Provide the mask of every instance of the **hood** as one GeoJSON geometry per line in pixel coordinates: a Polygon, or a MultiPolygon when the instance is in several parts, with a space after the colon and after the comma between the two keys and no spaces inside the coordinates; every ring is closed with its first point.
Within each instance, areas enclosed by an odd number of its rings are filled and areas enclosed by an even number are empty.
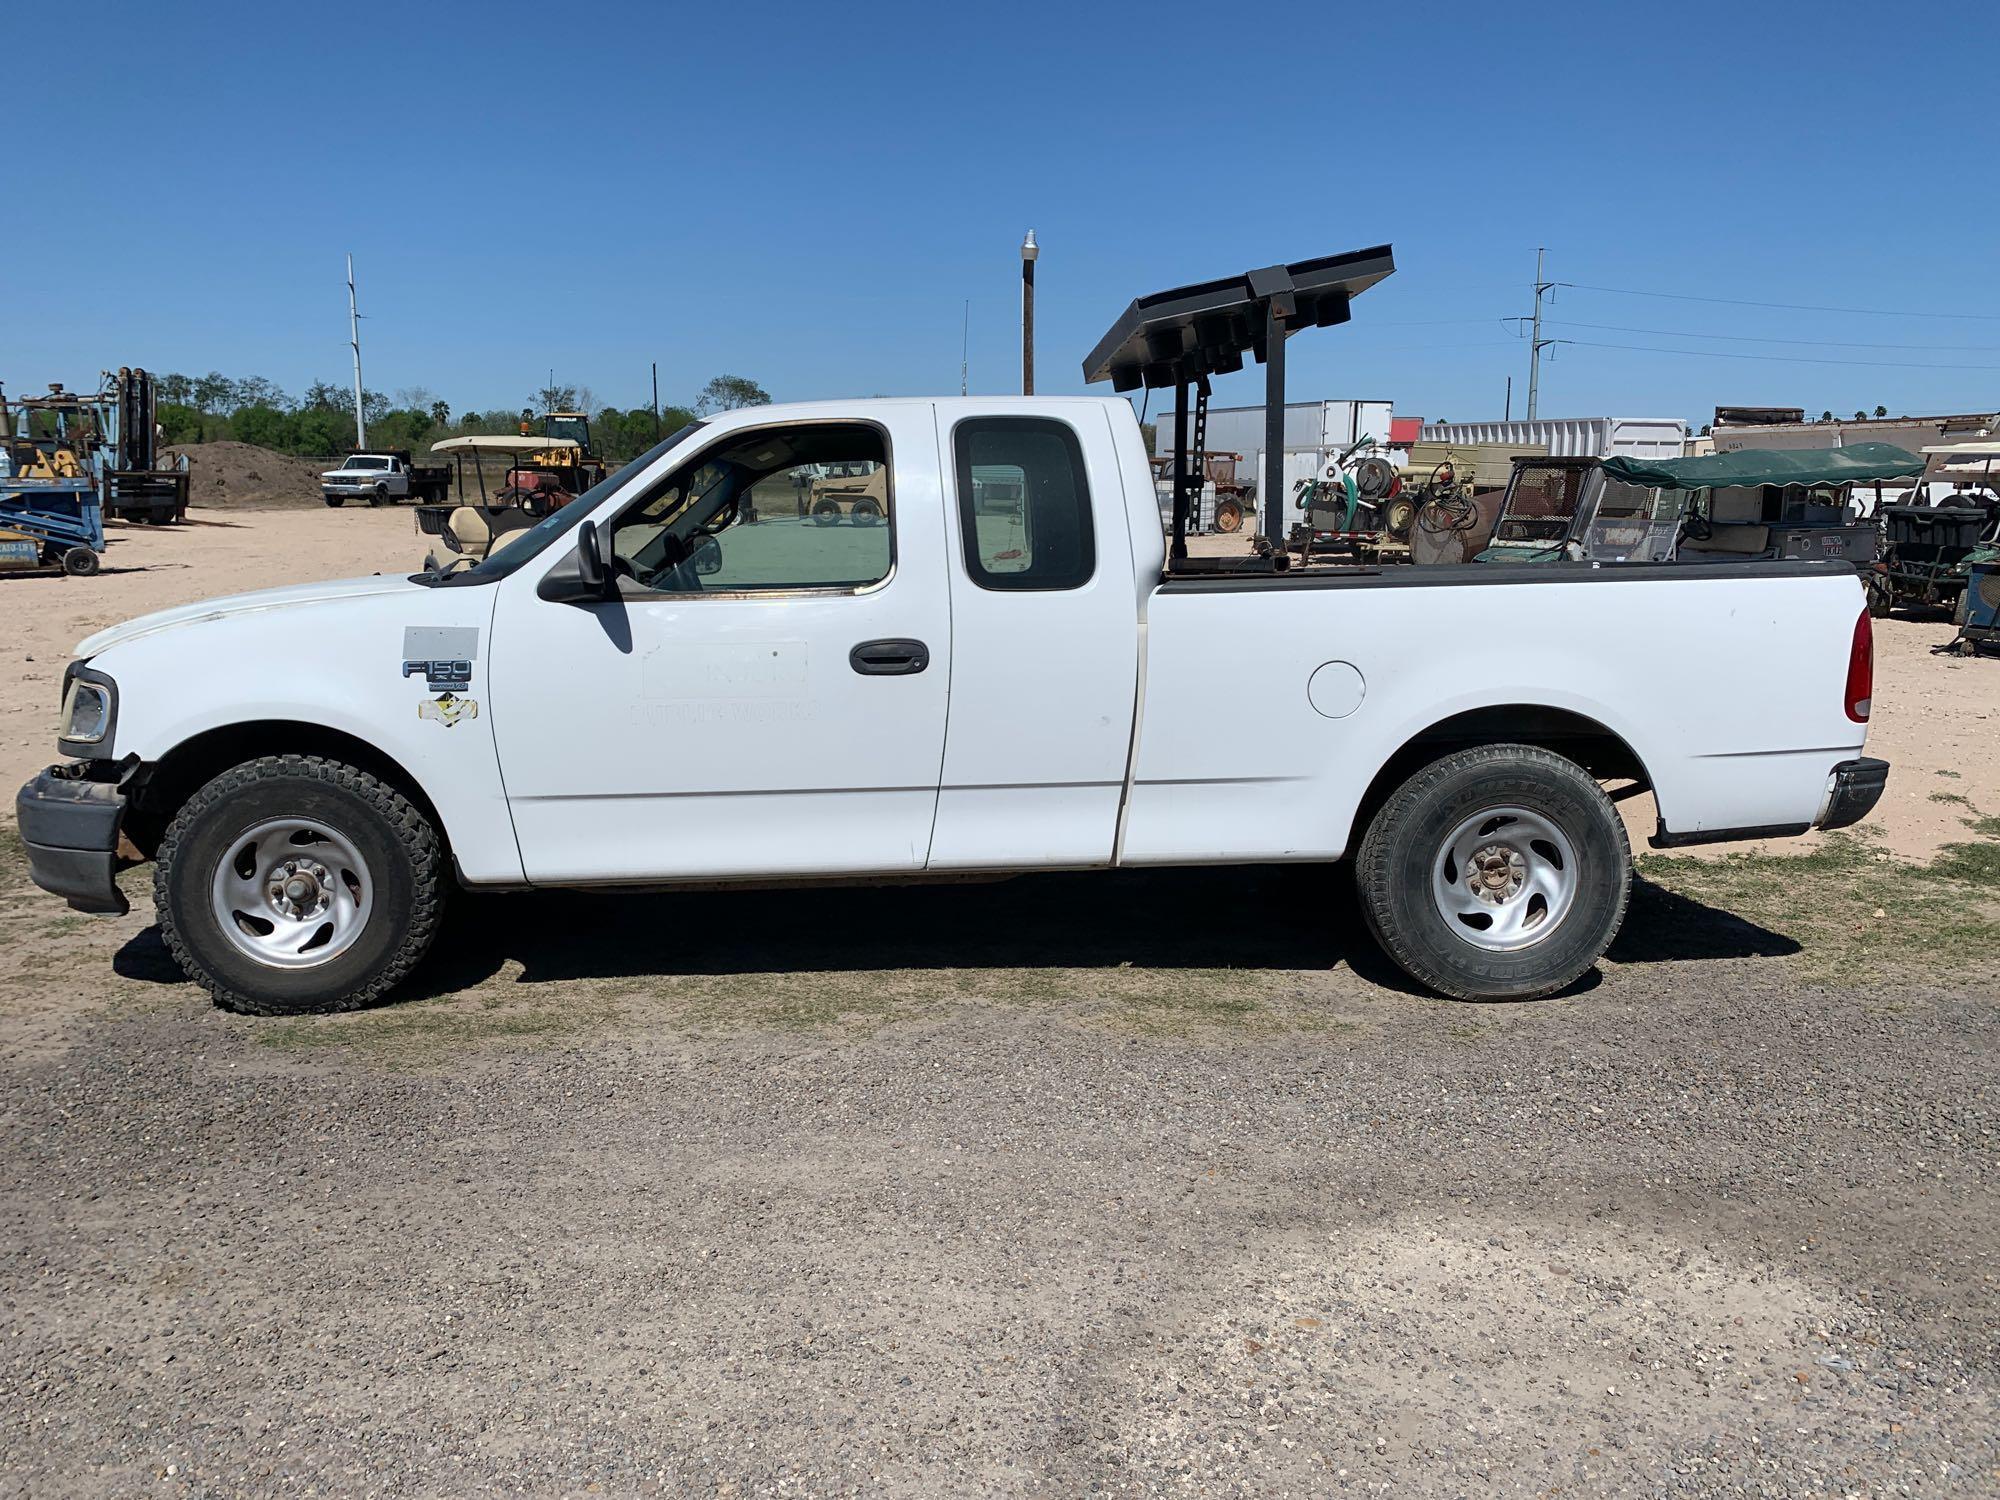
{"type": "Polygon", "coordinates": [[[90,658],[115,645],[184,625],[233,615],[391,593],[420,587],[401,575],[373,575],[367,577],[287,586],[216,598],[144,615],[91,635],[76,646],[75,655],[90,658]]]}

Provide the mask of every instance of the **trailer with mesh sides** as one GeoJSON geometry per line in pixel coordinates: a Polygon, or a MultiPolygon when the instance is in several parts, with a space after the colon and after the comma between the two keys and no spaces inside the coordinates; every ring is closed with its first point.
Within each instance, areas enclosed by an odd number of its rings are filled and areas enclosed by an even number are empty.
{"type": "Polygon", "coordinates": [[[1866,577],[1871,611],[1881,618],[1896,609],[1950,610],[1961,621],[1969,571],[1972,564],[2000,560],[2000,505],[1886,505],[1879,510],[1884,535],[1882,555],[1866,577]]]}

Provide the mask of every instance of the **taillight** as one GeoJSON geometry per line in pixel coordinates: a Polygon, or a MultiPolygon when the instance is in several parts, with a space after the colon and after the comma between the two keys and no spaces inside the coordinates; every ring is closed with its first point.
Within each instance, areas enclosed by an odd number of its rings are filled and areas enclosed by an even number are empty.
{"type": "Polygon", "coordinates": [[[1851,720],[1858,723],[1867,723],[1872,707],[1873,647],[1871,618],[1865,606],[1857,619],[1853,634],[1845,685],[1845,712],[1851,720]]]}

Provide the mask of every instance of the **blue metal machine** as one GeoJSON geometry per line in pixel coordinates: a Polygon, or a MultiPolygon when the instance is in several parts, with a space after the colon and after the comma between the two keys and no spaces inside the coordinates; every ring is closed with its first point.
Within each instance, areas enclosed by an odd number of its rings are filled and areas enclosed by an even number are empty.
{"type": "MultiPolygon", "coordinates": [[[[96,574],[105,544],[100,481],[83,473],[40,472],[74,464],[54,464],[42,456],[32,437],[30,412],[24,407],[19,413],[15,432],[0,443],[0,568],[59,566],[74,576],[96,574]]],[[[0,412],[5,410],[4,397],[0,397],[0,412]]]]}
{"type": "Polygon", "coordinates": [[[2000,654],[2000,563],[1980,562],[1969,565],[1959,637],[1951,644],[1965,654],[2000,654]]]}

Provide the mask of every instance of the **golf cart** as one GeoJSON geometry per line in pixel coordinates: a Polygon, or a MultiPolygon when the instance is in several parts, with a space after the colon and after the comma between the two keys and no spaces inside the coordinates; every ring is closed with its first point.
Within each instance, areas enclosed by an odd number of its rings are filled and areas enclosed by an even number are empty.
{"type": "Polygon", "coordinates": [[[1602,562],[1658,562],[1672,559],[1680,506],[1678,498],[1653,486],[1638,485],[1608,476],[1603,459],[1566,456],[1528,456],[1515,461],[1488,544],[1471,559],[1482,563],[1542,563],[1583,560],[1602,562]]]}
{"type": "Polygon", "coordinates": [[[516,435],[465,435],[433,443],[431,453],[448,457],[454,465],[453,500],[414,507],[418,532],[440,538],[451,551],[478,559],[498,548],[511,533],[523,531],[576,497],[564,484],[566,471],[583,472],[579,462],[549,464],[549,459],[579,459],[583,444],[576,438],[516,435]],[[485,465],[493,463],[491,480],[485,465]]]}
{"type": "Polygon", "coordinates": [[[1925,460],[1893,445],[1866,442],[1841,448],[1802,450],[1751,450],[1678,459],[1529,459],[1517,463],[1492,541],[1474,561],[1536,563],[1560,561],[1709,563],[1770,559],[1838,559],[1869,568],[1880,550],[1880,524],[1859,514],[1852,493],[1854,485],[1912,477],[1922,472],[1925,460]]]}

